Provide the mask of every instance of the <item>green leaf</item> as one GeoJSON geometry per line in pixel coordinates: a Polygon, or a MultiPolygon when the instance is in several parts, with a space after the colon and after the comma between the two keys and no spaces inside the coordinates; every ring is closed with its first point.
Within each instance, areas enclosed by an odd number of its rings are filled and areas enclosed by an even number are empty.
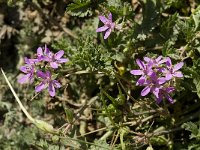
{"type": "Polygon", "coordinates": [[[200,77],[196,77],[196,79],[195,77],[193,81],[195,85],[196,86],[197,94],[199,97],[200,99],[200,77]]]}
{"type": "Polygon", "coordinates": [[[74,0],[74,2],[68,5],[67,9],[66,9],[69,14],[73,16],[75,16],[84,17],[89,15],[90,17],[92,14],[92,12],[90,7],[91,1],[89,0],[74,0]]]}
{"type": "Polygon", "coordinates": [[[110,149],[109,144],[107,144],[106,140],[95,140],[94,143],[94,145],[90,146],[89,150],[103,150],[110,149]],[[99,145],[101,146],[98,146],[99,145]]]}
{"type": "Polygon", "coordinates": [[[167,39],[171,37],[173,35],[175,34],[173,34],[175,30],[177,30],[175,27],[176,24],[178,19],[180,19],[177,17],[179,17],[177,13],[174,14],[167,19],[167,20],[162,23],[161,28],[161,33],[163,37],[167,39]]]}
{"type": "Polygon", "coordinates": [[[74,118],[73,113],[74,112],[70,109],[68,108],[63,109],[65,110],[66,117],[68,122],[71,123],[73,122],[73,116],[74,118]]]}
{"type": "Polygon", "coordinates": [[[190,139],[195,138],[198,140],[200,140],[200,130],[199,125],[198,127],[195,123],[191,122],[186,122],[188,123],[184,123],[181,127],[185,129],[186,130],[191,132],[190,139]]]}
{"type": "Polygon", "coordinates": [[[189,146],[188,145],[188,150],[200,150],[200,144],[193,144],[189,146]]]}
{"type": "Polygon", "coordinates": [[[121,62],[125,59],[124,53],[118,52],[120,53],[118,53],[112,57],[113,59],[118,61],[121,62]]]}
{"type": "Polygon", "coordinates": [[[144,28],[147,32],[147,30],[151,30],[153,29],[155,25],[158,20],[158,17],[160,9],[159,1],[153,0],[141,0],[143,1],[143,5],[142,6],[144,10],[143,13],[143,20],[142,24],[143,30],[144,28]]]}
{"type": "Polygon", "coordinates": [[[192,15],[193,21],[194,19],[195,27],[195,31],[199,28],[200,20],[200,5],[199,8],[198,6],[192,15]]]}
{"type": "Polygon", "coordinates": [[[157,145],[166,145],[168,141],[167,140],[163,135],[161,136],[154,136],[150,138],[151,143],[157,145]]]}

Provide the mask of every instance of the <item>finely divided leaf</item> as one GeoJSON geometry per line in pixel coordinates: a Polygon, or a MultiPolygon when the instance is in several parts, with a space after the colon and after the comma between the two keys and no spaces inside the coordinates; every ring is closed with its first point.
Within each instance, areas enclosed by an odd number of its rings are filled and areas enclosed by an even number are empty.
{"type": "Polygon", "coordinates": [[[92,12],[90,6],[91,3],[90,0],[74,0],[74,3],[69,4],[66,10],[67,10],[68,13],[73,16],[77,16],[81,17],[90,16],[92,15],[92,12]]]}

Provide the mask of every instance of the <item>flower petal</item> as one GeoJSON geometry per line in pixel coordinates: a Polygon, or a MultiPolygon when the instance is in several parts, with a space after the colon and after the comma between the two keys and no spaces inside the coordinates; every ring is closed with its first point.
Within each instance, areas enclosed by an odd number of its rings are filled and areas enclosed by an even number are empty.
{"type": "Polygon", "coordinates": [[[141,75],[145,73],[141,70],[131,70],[130,73],[134,75],[141,75]]]}
{"type": "Polygon", "coordinates": [[[101,15],[100,17],[99,15],[99,18],[104,24],[109,21],[106,17],[101,15]]]}
{"type": "Polygon", "coordinates": [[[28,59],[30,64],[33,64],[39,62],[39,60],[37,59],[28,59]]]}
{"type": "Polygon", "coordinates": [[[60,59],[56,61],[59,63],[64,63],[69,61],[69,59],[65,58],[60,58],[60,59]]]}
{"type": "Polygon", "coordinates": [[[156,73],[155,72],[151,72],[153,73],[150,75],[151,80],[155,81],[153,82],[158,82],[158,78],[156,73]]]}
{"type": "Polygon", "coordinates": [[[58,64],[55,62],[50,62],[50,66],[55,69],[58,68],[58,64]]]}
{"type": "Polygon", "coordinates": [[[112,29],[110,27],[106,32],[104,38],[105,39],[109,38],[108,37],[111,33],[112,29]]]}
{"type": "Polygon", "coordinates": [[[168,93],[170,93],[174,91],[176,89],[173,87],[167,87],[164,91],[168,93]]]}
{"type": "Polygon", "coordinates": [[[24,60],[26,64],[32,65],[40,60],[36,59],[29,59],[26,57],[25,56],[24,60]]]}
{"type": "Polygon", "coordinates": [[[157,104],[159,104],[162,100],[162,96],[159,96],[156,100],[157,104]]]}
{"type": "Polygon", "coordinates": [[[166,65],[169,67],[173,66],[172,65],[171,59],[168,57],[166,59],[166,65]]]}
{"type": "Polygon", "coordinates": [[[57,60],[61,58],[64,54],[64,52],[65,51],[62,50],[58,51],[58,52],[54,54],[54,58],[57,60]]]}
{"type": "Polygon", "coordinates": [[[38,57],[43,56],[43,51],[41,47],[40,46],[37,50],[37,55],[38,57]]]}
{"type": "Polygon", "coordinates": [[[50,53],[47,53],[47,57],[51,59],[53,58],[54,54],[52,52],[48,52],[50,53]]]}
{"type": "Polygon", "coordinates": [[[139,59],[136,59],[136,61],[137,65],[141,68],[139,69],[145,70],[145,66],[144,62],[139,59]]]}
{"type": "Polygon", "coordinates": [[[153,89],[152,92],[156,97],[157,98],[159,98],[159,94],[160,88],[157,88],[157,87],[153,89]]]}
{"type": "Polygon", "coordinates": [[[146,69],[146,75],[150,76],[154,73],[152,69],[150,68],[149,67],[147,71],[146,69]]]}
{"type": "Polygon", "coordinates": [[[109,13],[108,19],[112,22],[112,15],[113,14],[109,13]]]}
{"type": "Polygon", "coordinates": [[[32,73],[30,73],[30,75],[29,79],[30,83],[33,83],[34,79],[34,74],[32,73]]]}
{"type": "Polygon", "coordinates": [[[101,27],[97,29],[96,28],[96,32],[101,32],[105,31],[110,27],[104,26],[101,27]]]}
{"type": "Polygon", "coordinates": [[[147,57],[144,57],[144,61],[148,62],[152,60],[151,59],[147,57]]]}
{"type": "Polygon", "coordinates": [[[28,82],[29,80],[29,78],[31,74],[27,74],[22,76],[18,79],[18,83],[23,84],[28,82]]]}
{"type": "Polygon", "coordinates": [[[152,60],[150,60],[147,64],[148,71],[149,70],[153,68],[151,67],[158,65],[152,60]]]}
{"type": "Polygon", "coordinates": [[[42,56],[42,60],[49,62],[53,61],[52,60],[52,58],[50,58],[47,56],[42,56]]]}
{"type": "Polygon", "coordinates": [[[35,89],[36,92],[39,92],[46,88],[46,86],[44,82],[42,82],[36,86],[35,89]]]}
{"type": "Polygon", "coordinates": [[[44,55],[45,54],[46,55],[50,52],[49,47],[48,49],[45,43],[44,55]]]}
{"type": "Polygon", "coordinates": [[[148,86],[146,86],[141,92],[141,96],[146,96],[150,91],[150,87],[148,86]]]}
{"type": "Polygon", "coordinates": [[[158,83],[158,84],[162,84],[166,82],[167,81],[166,78],[162,77],[157,79],[158,83]]]}
{"type": "Polygon", "coordinates": [[[174,73],[173,76],[180,78],[184,76],[183,75],[181,71],[178,71],[174,73]]]}
{"type": "Polygon", "coordinates": [[[160,64],[166,63],[167,60],[165,58],[161,60],[157,63],[160,64]]]}
{"type": "Polygon", "coordinates": [[[144,84],[146,80],[145,76],[141,76],[138,80],[136,84],[137,86],[140,85],[144,85],[144,84]]]}
{"type": "Polygon", "coordinates": [[[166,73],[166,77],[165,75],[166,80],[171,80],[173,76],[172,75],[171,73],[166,73]]]}
{"type": "Polygon", "coordinates": [[[154,60],[157,62],[158,63],[162,58],[162,56],[160,56],[154,60]]]}
{"type": "Polygon", "coordinates": [[[163,73],[167,72],[166,71],[166,69],[161,67],[157,68],[158,70],[158,72],[163,73]]]}
{"type": "Polygon", "coordinates": [[[60,88],[61,86],[61,84],[56,80],[52,80],[53,85],[57,88],[60,88]]]}
{"type": "Polygon", "coordinates": [[[173,99],[171,98],[169,94],[166,94],[165,96],[170,103],[174,103],[173,99]]]}
{"type": "Polygon", "coordinates": [[[178,70],[183,67],[184,63],[183,62],[179,62],[181,63],[176,64],[173,69],[173,73],[174,72],[178,70]]]}
{"type": "Polygon", "coordinates": [[[26,64],[30,64],[30,62],[28,58],[26,57],[24,57],[24,61],[26,64]]]}
{"type": "Polygon", "coordinates": [[[163,95],[161,91],[158,95],[158,99],[157,97],[156,101],[158,105],[162,100],[163,98],[163,95]]]}
{"type": "Polygon", "coordinates": [[[55,87],[54,87],[52,82],[49,82],[49,86],[48,89],[50,96],[54,97],[55,95],[55,87]]]}
{"type": "Polygon", "coordinates": [[[20,72],[21,70],[22,72],[27,74],[31,69],[28,65],[24,65],[26,66],[21,66],[20,68],[20,72]]]}
{"type": "Polygon", "coordinates": [[[36,73],[37,76],[43,79],[46,79],[47,77],[46,73],[42,72],[43,71],[38,70],[36,73]]]}

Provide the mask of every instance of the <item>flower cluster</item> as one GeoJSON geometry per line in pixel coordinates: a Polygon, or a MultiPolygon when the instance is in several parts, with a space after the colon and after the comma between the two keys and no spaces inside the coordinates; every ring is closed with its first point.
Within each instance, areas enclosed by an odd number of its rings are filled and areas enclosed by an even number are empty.
{"type": "MultiPolygon", "coordinates": [[[[185,63],[181,62],[173,66],[170,57],[164,58],[160,56],[156,59],[144,57],[144,62],[137,58],[136,62],[140,69],[138,70],[131,70],[130,73],[134,75],[140,75],[140,77],[136,83],[137,86],[145,86],[141,92],[141,96],[145,96],[149,94],[149,93],[153,93],[157,99],[157,103],[161,102],[163,98],[167,98],[170,103],[173,103],[173,100],[170,95],[175,89],[174,84],[174,79],[183,77],[183,73],[179,70],[185,63]]],[[[60,64],[64,63],[68,61],[68,59],[62,57],[65,51],[61,50],[56,53],[51,52],[45,45],[44,51],[40,46],[37,50],[37,56],[35,59],[31,59],[25,58],[25,65],[19,69],[25,74],[17,81],[22,84],[28,82],[33,83],[35,77],[42,80],[35,88],[35,91],[38,92],[48,87],[48,91],[51,96],[55,96],[55,88],[60,88],[61,84],[56,80],[52,78],[52,74],[53,70],[58,68],[60,64]],[[47,71],[45,72],[41,71],[41,69],[47,71]],[[41,64],[46,64],[44,65],[41,68],[41,64]],[[38,68],[39,65],[39,70],[38,68]]],[[[120,29],[120,25],[119,25],[112,21],[112,14],[110,13],[108,17],[103,16],[99,16],[99,18],[105,25],[101,27],[97,29],[96,28],[96,32],[105,32],[104,39],[107,39],[113,29],[120,29]]]]}
{"type": "Polygon", "coordinates": [[[135,60],[140,69],[138,70],[131,70],[130,73],[134,75],[138,75],[142,76],[138,79],[136,85],[141,86],[145,86],[145,87],[141,92],[141,96],[145,96],[150,93],[154,94],[157,100],[157,103],[160,103],[164,97],[171,103],[173,103],[173,100],[169,94],[175,90],[175,88],[173,84],[175,82],[170,82],[175,78],[179,78],[183,77],[183,75],[181,71],[178,70],[185,64],[181,62],[175,65],[172,65],[171,59],[169,57],[165,58],[161,56],[157,57],[159,58],[154,59],[146,57],[144,57],[144,62],[139,59],[135,60]]]}
{"type": "Polygon", "coordinates": [[[48,49],[45,44],[44,52],[41,46],[37,50],[36,58],[34,59],[29,59],[25,57],[25,65],[19,68],[25,74],[19,78],[18,81],[20,84],[29,83],[27,82],[33,83],[35,77],[36,78],[43,80],[35,87],[35,91],[38,92],[48,87],[48,91],[51,97],[55,96],[55,88],[60,88],[61,86],[61,84],[56,80],[52,79],[52,74],[50,70],[55,69],[57,69],[60,63],[61,64],[69,61],[68,60],[68,59],[61,57],[64,55],[64,51],[62,50],[61,50],[56,53],[55,54],[48,49]],[[40,69],[42,69],[46,71],[46,72],[41,71],[40,69]]]}

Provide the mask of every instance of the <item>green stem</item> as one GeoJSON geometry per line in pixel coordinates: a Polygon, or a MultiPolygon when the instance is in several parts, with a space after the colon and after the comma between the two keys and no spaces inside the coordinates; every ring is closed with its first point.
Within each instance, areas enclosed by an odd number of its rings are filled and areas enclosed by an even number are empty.
{"type": "Polygon", "coordinates": [[[13,88],[7,77],[4,72],[2,68],[1,67],[1,71],[8,85],[14,96],[20,107],[28,119],[40,129],[44,131],[45,132],[51,133],[54,134],[58,134],[60,133],[56,130],[54,130],[53,126],[49,124],[44,121],[36,119],[33,118],[27,111],[24,107],[16,93],[13,88]]]}
{"type": "Polygon", "coordinates": [[[115,75],[116,77],[121,86],[124,91],[131,99],[132,100],[137,103],[139,102],[137,101],[127,92],[125,88],[116,74],[115,75]]]}
{"type": "Polygon", "coordinates": [[[89,142],[88,142],[81,140],[72,138],[59,136],[60,139],[65,139],[81,142],[79,143],[83,143],[96,146],[106,149],[110,149],[101,145],[96,144],[89,142]]]}
{"type": "Polygon", "coordinates": [[[4,72],[2,68],[1,67],[1,71],[8,85],[14,96],[20,107],[29,120],[33,123],[35,122],[35,120],[27,111],[22,104],[19,98],[13,88],[7,77],[4,72]]]}

